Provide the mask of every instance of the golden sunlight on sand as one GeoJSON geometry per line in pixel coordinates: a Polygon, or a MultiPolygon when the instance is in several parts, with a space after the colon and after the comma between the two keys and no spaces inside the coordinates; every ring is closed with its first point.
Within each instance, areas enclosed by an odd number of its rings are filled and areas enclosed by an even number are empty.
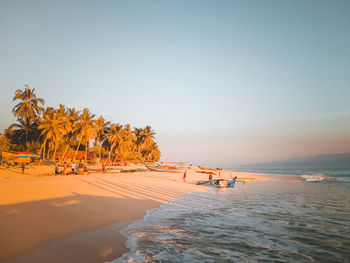
{"type": "MultiPolygon", "coordinates": [[[[52,167],[32,167],[23,175],[13,170],[0,169],[0,260],[7,260],[3,262],[37,262],[40,257],[40,261],[57,262],[102,262],[119,257],[126,251],[123,236],[118,232],[131,222],[141,218],[145,215],[146,210],[159,207],[159,206],[192,191],[208,191],[208,187],[194,184],[200,180],[207,180],[208,175],[196,173],[196,168],[188,169],[186,183],[183,182],[182,174],[153,172],[148,172],[55,176],[33,176],[42,173],[47,174],[52,167]],[[98,244],[91,240],[99,240],[98,244]]],[[[232,172],[224,171],[220,176],[226,178],[232,176],[232,172]]],[[[258,180],[270,180],[249,173],[249,177],[254,177],[258,180]]],[[[248,177],[246,173],[234,173],[234,175],[248,177]]]]}

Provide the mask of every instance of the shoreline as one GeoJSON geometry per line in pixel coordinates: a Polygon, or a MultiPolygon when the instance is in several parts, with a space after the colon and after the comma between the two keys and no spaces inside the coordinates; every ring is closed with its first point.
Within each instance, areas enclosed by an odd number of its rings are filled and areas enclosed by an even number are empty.
{"type": "MultiPolygon", "coordinates": [[[[193,184],[200,179],[205,179],[208,175],[198,174],[193,167],[187,174],[187,183],[182,182],[182,174],[150,172],[123,174],[100,174],[38,177],[33,175],[13,176],[4,176],[4,172],[0,171],[0,212],[3,216],[0,220],[0,230],[2,234],[0,238],[0,262],[35,262],[48,260],[52,262],[101,262],[110,261],[120,257],[128,251],[125,245],[125,238],[119,232],[135,221],[141,220],[148,210],[157,208],[161,205],[191,192],[207,192],[210,187],[193,184]]],[[[268,178],[249,173],[224,171],[220,178],[226,178],[232,174],[255,176],[259,180],[272,180],[268,178]]]]}

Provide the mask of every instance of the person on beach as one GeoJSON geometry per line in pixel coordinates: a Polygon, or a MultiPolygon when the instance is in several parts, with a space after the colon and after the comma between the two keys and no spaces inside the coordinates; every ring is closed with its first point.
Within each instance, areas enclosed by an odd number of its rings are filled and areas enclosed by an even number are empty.
{"type": "Polygon", "coordinates": [[[75,165],[73,161],[72,162],[71,168],[71,172],[74,176],[75,172],[75,165]]]}
{"type": "Polygon", "coordinates": [[[210,184],[212,184],[212,182],[213,176],[210,172],[209,177],[210,184]]]}
{"type": "Polygon", "coordinates": [[[187,175],[186,172],[188,171],[185,170],[183,177],[183,182],[187,181],[186,180],[187,175]]]}
{"type": "Polygon", "coordinates": [[[67,164],[68,163],[64,162],[64,169],[63,172],[65,176],[67,173],[67,164]]]}
{"type": "Polygon", "coordinates": [[[23,163],[21,165],[22,173],[23,175],[25,168],[25,163],[23,163]]]}
{"type": "Polygon", "coordinates": [[[105,173],[106,169],[104,161],[102,164],[102,172],[105,173]]]}
{"type": "Polygon", "coordinates": [[[59,175],[59,171],[57,163],[55,166],[55,175],[59,175]]]}
{"type": "Polygon", "coordinates": [[[83,170],[84,166],[82,162],[81,161],[80,159],[79,163],[78,168],[79,166],[79,174],[83,174],[83,170]]]}

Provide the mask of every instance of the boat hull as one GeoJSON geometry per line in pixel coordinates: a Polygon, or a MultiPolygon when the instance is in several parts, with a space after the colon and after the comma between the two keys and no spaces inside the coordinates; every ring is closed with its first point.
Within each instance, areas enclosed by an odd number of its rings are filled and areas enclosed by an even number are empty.
{"type": "Polygon", "coordinates": [[[215,186],[218,188],[233,188],[235,184],[236,180],[236,179],[232,180],[223,180],[216,182],[215,181],[215,186]]]}

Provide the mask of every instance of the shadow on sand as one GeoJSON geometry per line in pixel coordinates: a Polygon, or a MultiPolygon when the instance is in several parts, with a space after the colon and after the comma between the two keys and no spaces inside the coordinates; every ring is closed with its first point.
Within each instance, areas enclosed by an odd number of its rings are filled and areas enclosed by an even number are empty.
{"type": "Polygon", "coordinates": [[[123,239],[118,231],[126,227],[131,221],[142,217],[146,210],[158,207],[161,203],[147,198],[143,199],[127,197],[120,198],[88,195],[73,194],[72,196],[21,203],[0,206],[0,262],[104,262],[119,257],[125,250],[124,244],[120,244],[123,239]]]}

